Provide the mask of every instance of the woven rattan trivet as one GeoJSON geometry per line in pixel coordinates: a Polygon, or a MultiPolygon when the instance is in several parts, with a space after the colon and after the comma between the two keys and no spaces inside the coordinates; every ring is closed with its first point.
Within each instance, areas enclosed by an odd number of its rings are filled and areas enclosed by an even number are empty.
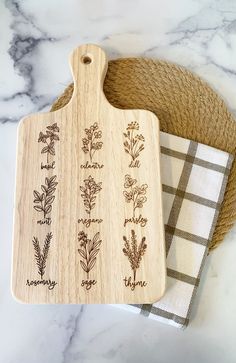
{"type": "MultiPolygon", "coordinates": [[[[215,147],[235,155],[236,149],[236,123],[222,99],[201,79],[184,68],[167,62],[140,58],[129,58],[110,61],[108,70],[104,85],[104,91],[110,103],[119,108],[128,109],[140,108],[149,110],[155,113],[160,121],[161,130],[173,134],[215,147]]],[[[232,226],[236,218],[236,162],[234,161],[229,177],[224,200],[211,244],[210,249],[217,247],[232,226]]],[[[55,111],[68,103],[73,93],[73,84],[71,84],[53,105],[51,111],[55,111]]]]}

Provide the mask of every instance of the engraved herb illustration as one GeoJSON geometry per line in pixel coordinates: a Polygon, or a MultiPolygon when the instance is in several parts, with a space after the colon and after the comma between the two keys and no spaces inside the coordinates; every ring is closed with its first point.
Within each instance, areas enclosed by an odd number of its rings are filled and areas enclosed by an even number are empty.
{"type": "Polygon", "coordinates": [[[91,219],[91,213],[94,208],[96,204],[96,199],[97,195],[102,189],[102,182],[96,183],[93,177],[91,175],[86,179],[84,181],[84,186],[80,186],[81,194],[82,199],[83,197],[84,206],[85,210],[89,217],[84,219],[82,218],[77,221],[80,223],[82,222],[86,227],[89,227],[91,223],[101,223],[103,219],[91,219]]]}
{"type": "Polygon", "coordinates": [[[138,218],[137,216],[136,218],[136,209],[141,209],[147,200],[146,194],[148,186],[147,184],[143,184],[139,186],[137,184],[137,180],[132,178],[128,173],[126,176],[125,174],[125,179],[124,188],[127,189],[123,191],[123,194],[127,203],[131,203],[132,205],[133,214],[132,218],[126,218],[124,224],[125,227],[128,222],[139,224],[143,227],[145,226],[147,222],[147,218],[142,217],[141,213],[138,218]]]}
{"type": "Polygon", "coordinates": [[[91,165],[87,160],[86,164],[81,166],[83,168],[94,168],[94,169],[98,168],[102,168],[103,166],[94,161],[94,156],[96,152],[102,148],[103,142],[101,141],[102,135],[102,131],[99,130],[99,127],[97,122],[96,122],[88,128],[85,129],[85,137],[82,139],[83,145],[82,149],[85,154],[88,154],[91,165]]]}
{"type": "Polygon", "coordinates": [[[39,239],[37,237],[33,237],[32,244],[33,242],[35,260],[38,271],[38,273],[40,276],[40,280],[27,280],[26,286],[30,286],[47,285],[49,290],[53,289],[57,283],[56,282],[49,279],[46,280],[43,278],[45,273],[46,265],[50,247],[50,244],[53,237],[52,232],[48,233],[47,234],[44,241],[43,249],[41,250],[39,239]]]}
{"type": "Polygon", "coordinates": [[[44,145],[41,151],[42,154],[46,154],[47,156],[47,164],[45,165],[44,166],[41,162],[41,169],[47,168],[45,169],[50,169],[54,169],[55,167],[55,161],[53,161],[50,165],[49,162],[49,157],[50,155],[54,156],[55,154],[55,142],[59,141],[59,135],[58,137],[59,130],[59,126],[58,128],[57,123],[52,124],[54,125],[48,126],[46,128],[46,133],[40,132],[39,134],[38,141],[39,143],[43,143],[44,145]]]}
{"type": "Polygon", "coordinates": [[[82,280],[81,286],[83,286],[88,290],[94,285],[98,282],[95,279],[91,280],[90,277],[90,272],[93,268],[95,266],[97,257],[96,257],[99,252],[102,241],[100,238],[100,234],[101,233],[97,232],[92,239],[89,239],[87,234],[82,231],[78,233],[78,240],[80,243],[80,247],[78,250],[78,252],[82,258],[82,260],[80,260],[80,264],[83,270],[86,272],[87,278],[86,280],[82,280]]]}
{"type": "Polygon", "coordinates": [[[126,132],[123,133],[125,140],[123,144],[124,144],[124,148],[126,153],[128,153],[131,157],[131,161],[129,165],[129,167],[140,167],[140,162],[138,158],[140,154],[144,149],[144,145],[145,139],[143,135],[142,134],[138,134],[137,131],[139,130],[139,126],[138,122],[134,121],[136,122],[131,122],[126,129],[126,132]]]}
{"type": "Polygon", "coordinates": [[[43,224],[51,224],[51,218],[47,216],[49,215],[52,209],[52,202],[53,204],[55,198],[54,194],[58,183],[56,181],[57,176],[55,175],[50,178],[45,177],[45,185],[41,185],[41,187],[42,193],[39,192],[35,190],[33,191],[34,199],[34,209],[38,212],[43,214],[43,220],[36,221],[38,222],[36,223],[43,224]]]}
{"type": "Polygon", "coordinates": [[[146,239],[145,237],[142,237],[140,244],[139,242],[138,244],[137,237],[134,230],[131,230],[131,235],[130,242],[125,235],[124,237],[123,235],[124,245],[123,252],[125,256],[127,256],[128,259],[130,263],[131,268],[133,272],[133,282],[131,276],[127,278],[126,276],[124,280],[126,287],[130,287],[132,291],[134,290],[136,286],[139,286],[144,287],[147,285],[146,281],[136,281],[136,273],[140,266],[141,260],[145,253],[147,248],[147,244],[145,243],[146,239]]]}

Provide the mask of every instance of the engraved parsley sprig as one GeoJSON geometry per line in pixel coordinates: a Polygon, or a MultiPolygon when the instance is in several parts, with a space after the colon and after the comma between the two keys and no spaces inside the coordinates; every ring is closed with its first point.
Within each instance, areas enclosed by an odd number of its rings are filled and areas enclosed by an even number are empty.
{"type": "Polygon", "coordinates": [[[128,191],[123,191],[123,195],[125,196],[125,201],[128,203],[132,202],[133,206],[133,217],[135,217],[135,210],[138,208],[142,208],[144,203],[147,201],[147,197],[145,196],[148,186],[147,184],[142,184],[141,186],[137,186],[137,180],[132,178],[128,173],[126,176],[125,174],[125,179],[124,188],[129,189],[128,191]]]}

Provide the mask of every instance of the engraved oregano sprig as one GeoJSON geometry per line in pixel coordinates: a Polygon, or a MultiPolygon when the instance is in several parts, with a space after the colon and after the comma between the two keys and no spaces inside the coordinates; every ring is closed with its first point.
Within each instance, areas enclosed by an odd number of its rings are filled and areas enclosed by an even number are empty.
{"type": "Polygon", "coordinates": [[[139,186],[137,186],[137,180],[132,178],[128,173],[126,176],[125,174],[125,179],[124,188],[129,189],[129,191],[123,191],[123,195],[125,196],[125,201],[128,203],[132,202],[133,206],[133,217],[135,217],[135,210],[138,208],[142,208],[144,203],[147,201],[147,197],[145,196],[148,186],[147,184],[143,184],[139,186]]]}
{"type": "Polygon", "coordinates": [[[88,214],[90,217],[91,211],[95,206],[96,194],[98,194],[102,189],[102,183],[96,183],[93,177],[91,175],[86,179],[84,181],[84,186],[80,186],[80,189],[82,193],[81,195],[82,199],[83,197],[85,210],[88,214]]]}
{"type": "Polygon", "coordinates": [[[56,175],[55,175],[50,178],[45,177],[45,185],[41,185],[41,187],[42,193],[39,192],[35,190],[34,189],[33,194],[35,199],[34,200],[35,206],[34,204],[34,209],[39,212],[43,212],[44,218],[51,212],[52,208],[52,204],[55,198],[54,193],[56,189],[57,184],[56,179],[56,175]]]}
{"type": "Polygon", "coordinates": [[[80,243],[80,247],[82,247],[78,249],[78,251],[83,260],[79,260],[82,268],[87,274],[87,279],[89,279],[89,273],[95,265],[97,257],[96,257],[99,251],[102,241],[100,238],[100,234],[101,233],[97,232],[92,239],[89,239],[87,234],[82,231],[78,233],[78,240],[80,243]]]}
{"type": "Polygon", "coordinates": [[[93,157],[96,151],[101,149],[103,144],[103,142],[102,141],[98,141],[101,139],[102,135],[102,131],[99,130],[98,124],[96,121],[94,124],[89,127],[91,128],[86,128],[85,131],[86,137],[82,139],[83,145],[82,149],[86,154],[88,153],[89,154],[90,162],[94,161],[93,160],[93,157]]]}
{"type": "Polygon", "coordinates": [[[39,135],[38,140],[39,144],[41,142],[47,145],[43,147],[41,151],[42,154],[45,153],[47,154],[47,164],[49,161],[49,155],[55,155],[55,142],[60,140],[58,135],[59,131],[59,126],[58,128],[57,123],[53,123],[55,124],[46,127],[46,133],[40,132],[39,135]]]}
{"type": "Polygon", "coordinates": [[[136,277],[136,272],[139,267],[140,267],[140,263],[145,253],[147,248],[147,244],[145,243],[146,239],[146,237],[142,237],[140,244],[138,246],[137,237],[134,230],[131,230],[131,241],[128,240],[126,236],[123,236],[124,244],[123,252],[125,256],[127,256],[131,266],[131,268],[133,271],[133,278],[135,283],[136,277]]]}
{"type": "Polygon", "coordinates": [[[51,240],[53,236],[51,232],[47,234],[45,238],[42,253],[41,250],[39,241],[37,237],[33,237],[33,240],[32,240],[34,248],[35,254],[35,258],[38,269],[38,273],[42,279],[45,272],[46,267],[46,263],[50,247],[51,240]]]}
{"type": "Polygon", "coordinates": [[[102,182],[96,183],[93,177],[91,175],[86,179],[84,181],[84,186],[80,186],[80,190],[82,191],[81,197],[83,198],[85,209],[89,216],[90,218],[91,211],[95,206],[96,194],[98,194],[102,189],[101,184],[102,186],[102,182]]]}
{"type": "Polygon", "coordinates": [[[133,161],[137,159],[140,154],[143,149],[144,151],[144,145],[145,139],[143,135],[141,134],[135,134],[139,129],[139,125],[136,121],[130,123],[123,134],[125,138],[124,145],[125,152],[129,154],[131,157],[133,161]]]}

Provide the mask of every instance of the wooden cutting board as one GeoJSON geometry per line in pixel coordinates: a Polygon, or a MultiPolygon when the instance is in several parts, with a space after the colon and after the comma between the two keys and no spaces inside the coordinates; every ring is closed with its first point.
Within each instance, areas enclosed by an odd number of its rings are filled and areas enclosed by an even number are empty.
{"type": "Polygon", "coordinates": [[[165,254],[160,172],[159,121],[152,112],[141,110],[122,110],[115,108],[109,104],[103,93],[103,82],[107,67],[106,54],[96,45],[83,45],[74,51],[71,57],[71,64],[75,87],[72,99],[64,108],[54,112],[31,115],[21,120],[18,131],[17,165],[14,230],[12,288],[14,296],[20,301],[30,303],[153,303],[163,295],[165,287],[165,254]]]}

